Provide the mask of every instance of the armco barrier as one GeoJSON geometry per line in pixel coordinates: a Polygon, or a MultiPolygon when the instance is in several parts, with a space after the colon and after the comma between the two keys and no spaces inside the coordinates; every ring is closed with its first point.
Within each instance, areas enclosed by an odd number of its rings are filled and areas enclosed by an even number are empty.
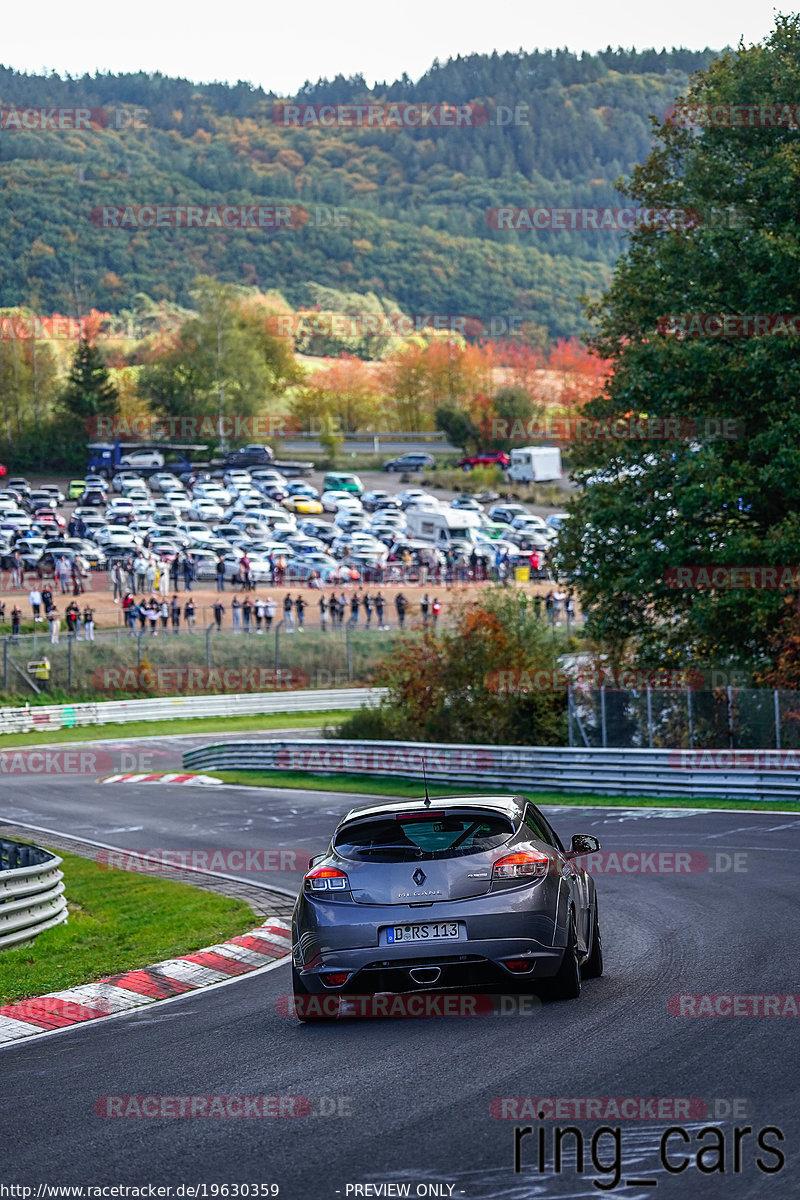
{"type": "Polygon", "coordinates": [[[800,799],[800,751],[704,751],[469,745],[309,739],[213,744],[188,750],[182,758],[186,770],[252,768],[287,770],[319,775],[352,774],[414,778],[422,788],[423,761],[428,781],[490,789],[568,792],[696,798],[710,797],[756,801],[800,799]]]}
{"type": "Polygon", "coordinates": [[[37,846],[0,839],[0,950],[31,939],[46,929],[67,921],[67,907],[62,872],[58,869],[63,859],[37,846]]]}
{"type": "Polygon", "coordinates": [[[0,708],[0,733],[39,731],[67,727],[92,726],[140,721],[157,721],[183,718],[244,716],[280,713],[326,711],[352,709],[377,702],[384,693],[381,689],[357,689],[303,690],[144,699],[63,705],[0,708]]]}

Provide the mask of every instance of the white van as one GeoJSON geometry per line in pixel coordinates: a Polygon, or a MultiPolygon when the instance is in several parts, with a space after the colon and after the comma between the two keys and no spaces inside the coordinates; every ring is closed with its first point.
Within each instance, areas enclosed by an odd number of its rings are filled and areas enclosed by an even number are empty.
{"type": "Polygon", "coordinates": [[[406,510],[408,536],[445,548],[454,540],[476,541],[475,532],[482,526],[481,515],[467,510],[443,508],[438,511],[413,507],[406,510]]]}
{"type": "Polygon", "coordinates": [[[559,447],[541,446],[530,446],[511,450],[511,460],[508,470],[509,479],[519,482],[540,482],[556,480],[562,478],[561,452],[559,447]]]}

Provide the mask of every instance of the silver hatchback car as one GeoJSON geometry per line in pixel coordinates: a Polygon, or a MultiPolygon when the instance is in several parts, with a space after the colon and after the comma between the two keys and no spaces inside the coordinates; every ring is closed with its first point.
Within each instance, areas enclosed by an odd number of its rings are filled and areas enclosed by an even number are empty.
{"type": "MultiPolygon", "coordinates": [[[[600,849],[596,837],[576,834],[567,850],[542,813],[524,796],[457,797],[435,800],[393,801],[353,810],[338,824],[326,853],[312,858],[294,909],[292,928],[294,997],[494,988],[512,983],[516,993],[537,990],[554,1000],[579,996],[582,979],[603,974],[602,948],[595,883],[577,860],[600,849]]],[[[300,1018],[314,1007],[299,1001],[294,1008],[300,1018]]]]}

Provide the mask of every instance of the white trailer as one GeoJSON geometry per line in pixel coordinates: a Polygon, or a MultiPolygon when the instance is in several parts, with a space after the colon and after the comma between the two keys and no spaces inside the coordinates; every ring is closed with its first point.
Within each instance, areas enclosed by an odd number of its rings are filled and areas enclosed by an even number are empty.
{"type": "Polygon", "coordinates": [[[543,446],[530,446],[511,450],[511,461],[508,470],[509,479],[519,482],[542,482],[556,480],[562,478],[561,452],[559,447],[543,446]]]}
{"type": "Polygon", "coordinates": [[[478,513],[465,510],[449,509],[443,508],[438,511],[413,507],[406,509],[407,531],[410,537],[445,548],[454,540],[475,541],[475,531],[481,528],[481,518],[478,513]]]}

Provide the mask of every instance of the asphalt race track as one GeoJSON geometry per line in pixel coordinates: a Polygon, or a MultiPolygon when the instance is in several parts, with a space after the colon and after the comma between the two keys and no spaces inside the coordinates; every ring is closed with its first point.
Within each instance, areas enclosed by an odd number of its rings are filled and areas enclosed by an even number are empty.
{"type": "MultiPolygon", "coordinates": [[[[667,1001],[676,994],[769,996],[800,993],[798,890],[800,814],[598,809],[548,809],[563,839],[578,831],[596,834],[606,852],[618,853],[597,876],[606,961],[604,978],[586,982],[580,1000],[555,1004],[531,1003],[509,1015],[456,1019],[352,1019],[308,1027],[281,1013],[280,997],[291,990],[288,965],[221,987],[0,1050],[3,1164],[0,1183],[37,1188],[38,1184],[135,1185],[189,1185],[208,1185],[194,1195],[226,1195],[211,1185],[279,1184],[281,1197],[300,1200],[342,1196],[589,1197],[608,1191],[628,1197],[789,1197],[799,1193],[798,1024],[791,1017],[670,1015],[667,1001]],[[105,1117],[94,1110],[101,1096],[307,1096],[312,1112],[293,1118],[105,1117]],[[507,1120],[492,1116],[492,1100],[515,1098],[692,1098],[692,1106],[634,1119],[584,1119],[574,1105],[552,1120],[506,1105],[507,1120]],[[559,1171],[552,1155],[556,1129],[582,1131],[584,1162],[575,1159],[575,1135],[566,1134],[559,1171]],[[659,1142],[669,1125],[683,1128],[668,1144],[668,1161],[686,1169],[670,1175],[659,1160],[659,1142]],[[520,1141],[520,1173],[514,1173],[515,1126],[534,1129],[520,1141]],[[544,1133],[545,1167],[540,1173],[537,1140],[544,1133]]],[[[85,778],[5,776],[1,789],[0,818],[132,849],[295,849],[309,855],[324,848],[336,817],[365,799],[332,793],[190,786],[99,785],[85,778]]],[[[305,865],[298,854],[292,871],[254,873],[248,877],[295,890],[305,865]]],[[[175,742],[165,738],[147,744],[161,755],[151,770],[175,770],[175,742]]]]}

